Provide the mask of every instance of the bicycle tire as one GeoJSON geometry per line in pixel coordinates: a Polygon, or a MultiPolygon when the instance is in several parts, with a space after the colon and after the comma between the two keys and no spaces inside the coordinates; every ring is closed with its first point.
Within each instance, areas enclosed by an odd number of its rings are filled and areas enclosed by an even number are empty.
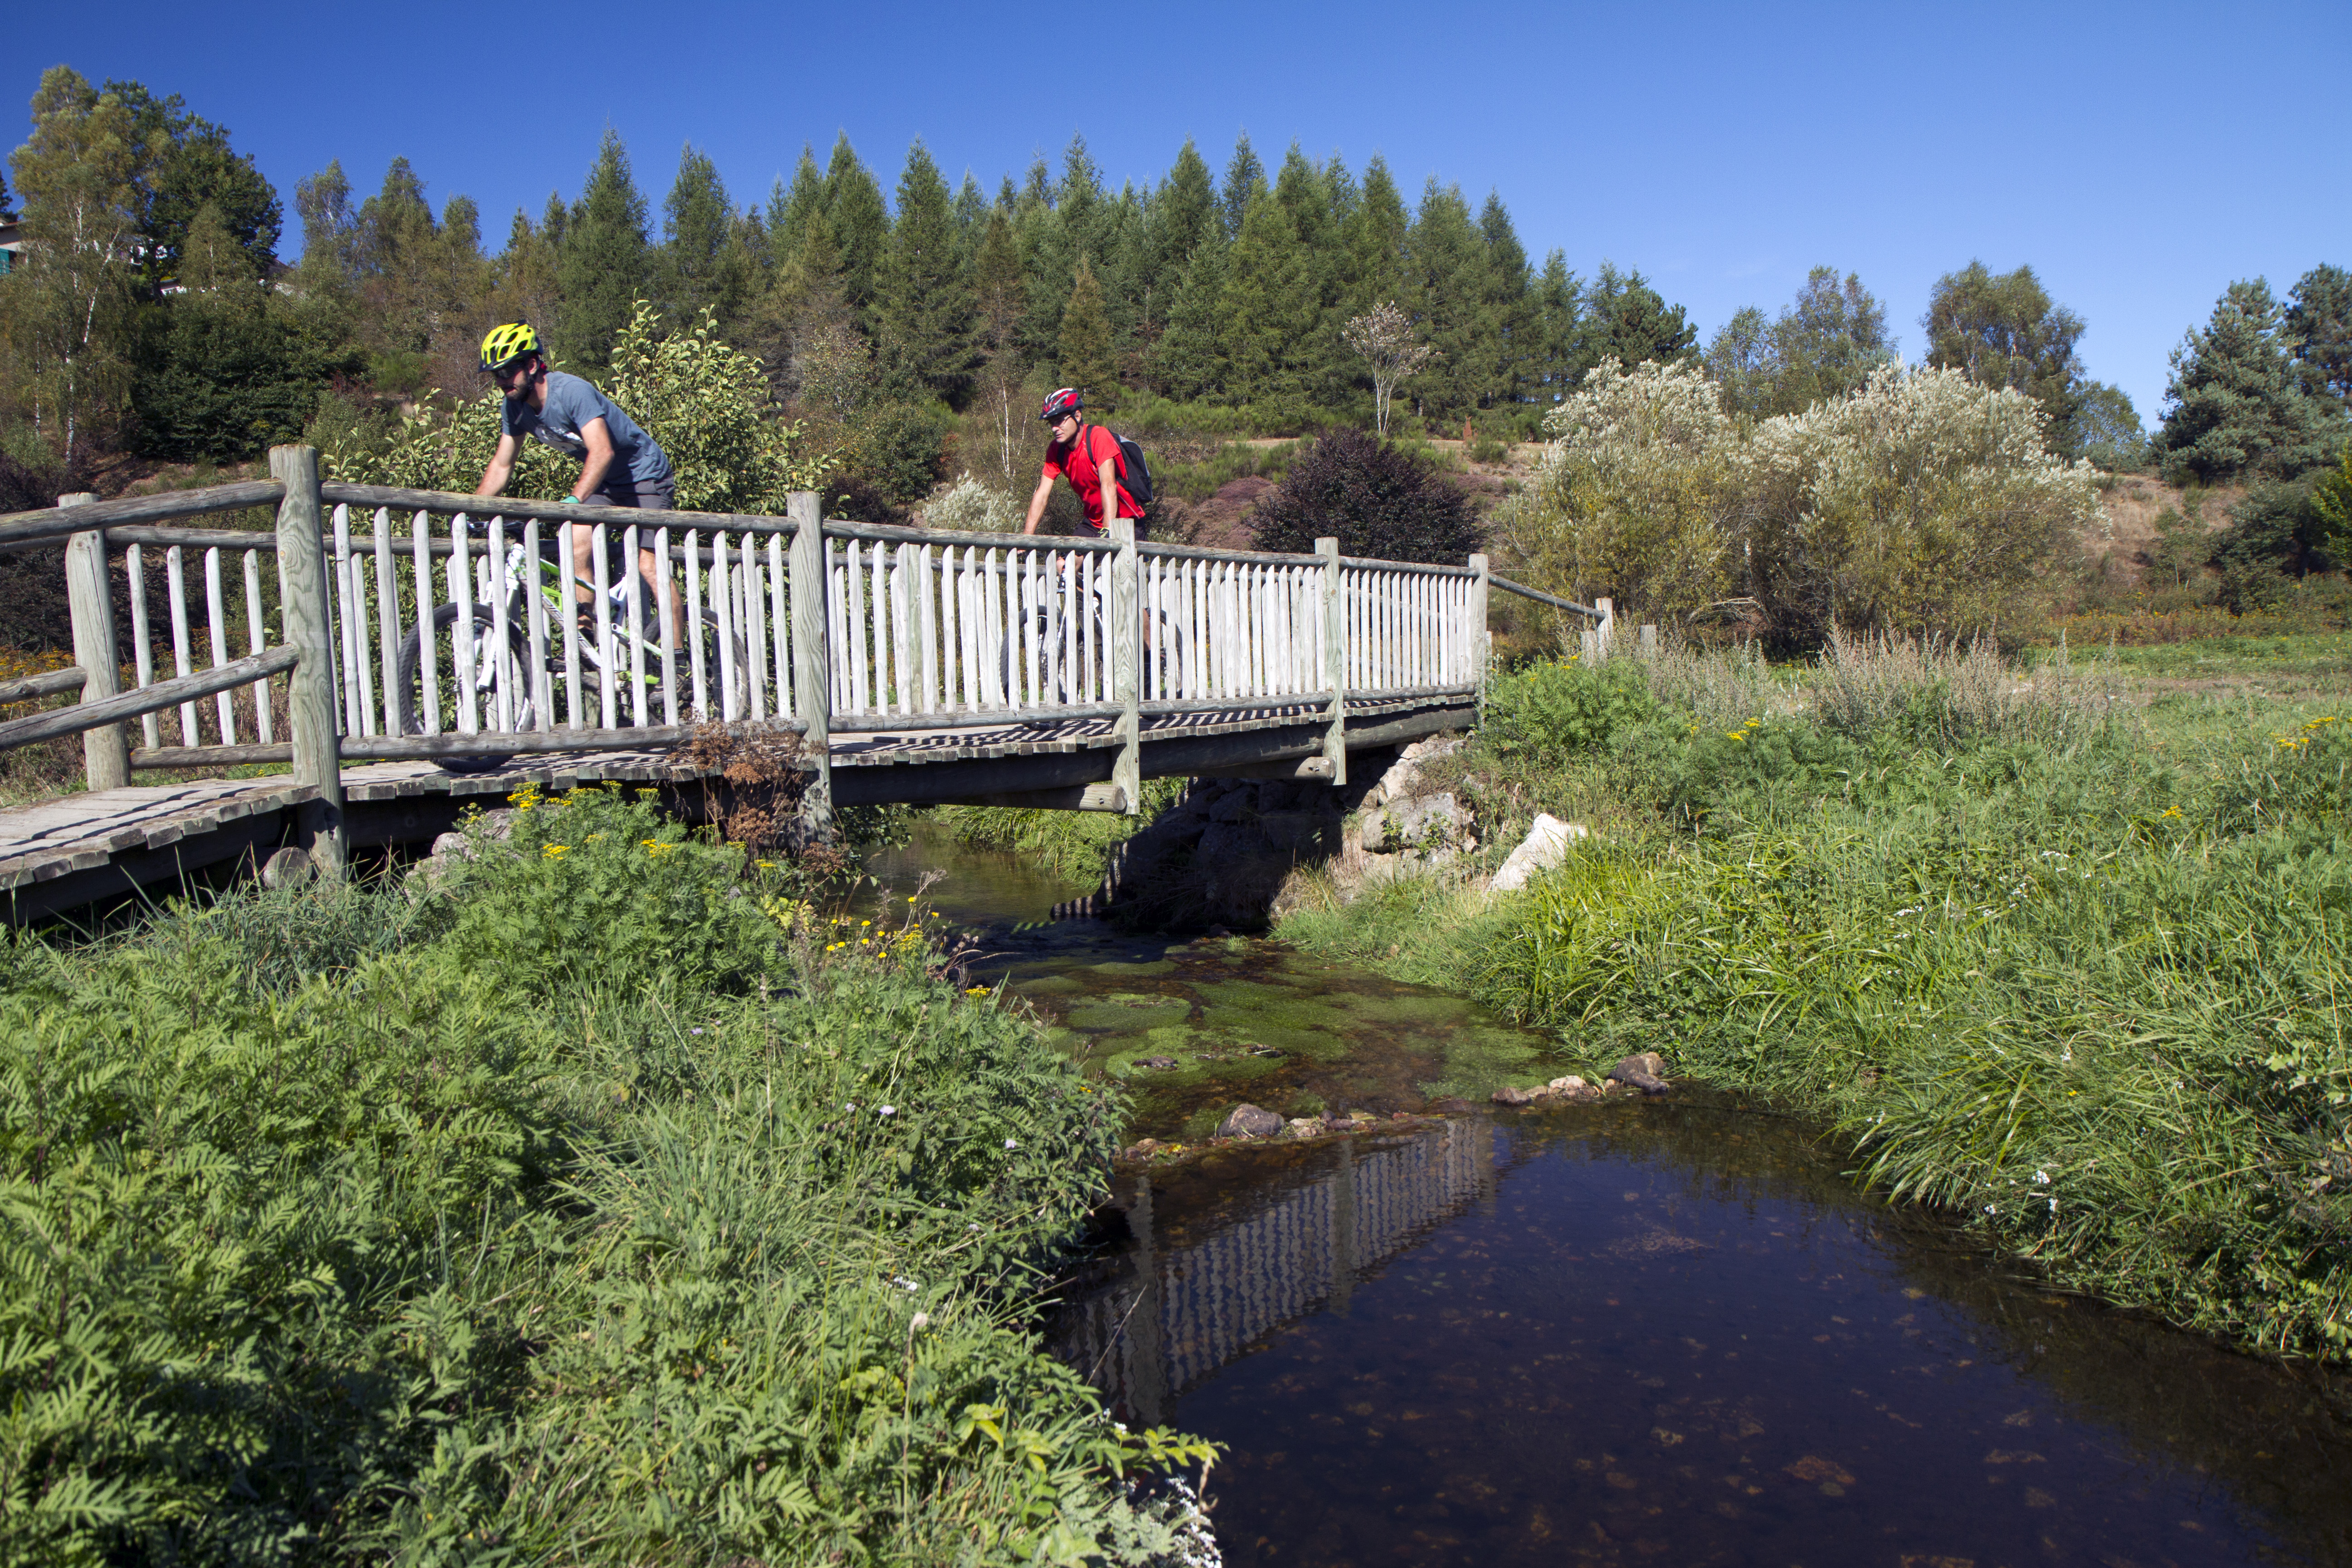
{"type": "MultiPolygon", "coordinates": [[[[536,727],[527,638],[520,627],[509,626],[505,657],[489,662],[489,683],[477,686],[478,698],[495,705],[501,687],[511,685],[510,703],[518,731],[536,727]]],[[[394,674],[395,712],[392,716],[392,732],[404,737],[425,734],[421,628],[412,627],[402,642],[394,674]]],[[[453,640],[460,607],[451,604],[437,606],[432,618],[436,655],[436,682],[445,724],[454,722],[456,705],[455,671],[440,650],[453,640]]],[[[446,772],[465,773],[497,772],[511,764],[512,753],[435,757],[436,764],[446,772]]],[[[496,635],[495,613],[487,606],[475,606],[472,613],[478,673],[484,670],[482,652],[493,647],[496,635]]]]}

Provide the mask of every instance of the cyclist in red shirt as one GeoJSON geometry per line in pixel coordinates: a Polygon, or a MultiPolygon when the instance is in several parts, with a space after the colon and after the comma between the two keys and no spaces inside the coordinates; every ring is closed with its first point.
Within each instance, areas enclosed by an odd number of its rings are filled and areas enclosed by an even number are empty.
{"type": "Polygon", "coordinates": [[[1098,535],[1108,530],[1104,503],[1103,470],[1107,467],[1114,477],[1111,488],[1117,495],[1117,516],[1136,519],[1138,542],[1145,539],[1144,509],[1136,503],[1120,482],[1126,471],[1117,439],[1104,426],[1087,424],[1083,417],[1083,397],[1076,389],[1065,387],[1051,394],[1045,402],[1039,416],[1052,427],[1053,441],[1046,452],[1040,482],[1029,505],[1024,534],[1036,534],[1057,478],[1066,477],[1080,499],[1087,525],[1098,535]]]}

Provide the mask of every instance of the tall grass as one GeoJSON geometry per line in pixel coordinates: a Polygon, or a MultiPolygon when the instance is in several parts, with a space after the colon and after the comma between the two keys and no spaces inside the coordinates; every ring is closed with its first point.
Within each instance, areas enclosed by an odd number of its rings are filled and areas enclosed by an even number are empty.
{"type": "Polygon", "coordinates": [[[1948,1205],[2064,1279],[2271,1350],[2341,1359],[2352,1347],[2352,859],[2345,837],[2352,738],[2329,714],[2200,744],[2189,724],[2116,708],[2094,678],[2031,680],[1979,650],[1844,647],[1787,683],[1813,700],[1720,727],[1682,701],[1544,773],[1517,773],[1482,740],[1464,765],[1482,805],[1607,789],[1626,805],[1615,825],[1522,894],[1492,898],[1455,884],[1406,884],[1293,917],[1282,934],[1425,980],[1454,982],[1517,1017],[1553,1028],[1599,1065],[1630,1049],[1659,1049],[1679,1073],[1767,1093],[1817,1111],[1856,1152],[1857,1174],[1890,1194],[1948,1205]]]}
{"type": "Polygon", "coordinates": [[[1197,1444],[1113,1428],[1076,1375],[1039,1353],[1024,1321],[1029,1288],[1097,1191],[1122,1109],[1016,1020],[928,973],[923,916],[834,925],[739,877],[740,859],[604,791],[536,806],[431,900],[440,915],[350,916],[318,970],[289,980],[283,931],[320,908],[277,894],[163,921],[146,939],[69,951],[21,940],[6,951],[0,1023],[0,1555],[19,1562],[1028,1562],[1044,1555],[1140,1563],[1174,1548],[1165,1503],[1138,1504],[1127,1478],[1202,1458],[1197,1444]],[[628,920],[604,920],[600,890],[626,883],[641,893],[628,920]]]}

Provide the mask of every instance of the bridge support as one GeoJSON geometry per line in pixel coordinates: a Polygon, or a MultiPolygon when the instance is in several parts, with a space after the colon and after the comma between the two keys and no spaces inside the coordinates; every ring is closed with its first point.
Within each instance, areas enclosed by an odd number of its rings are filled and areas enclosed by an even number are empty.
{"type": "Polygon", "coordinates": [[[277,519],[281,642],[295,650],[298,661],[288,676],[294,780],[317,792],[295,811],[296,839],[323,876],[340,878],[346,869],[349,845],[341,780],[333,640],[330,630],[318,451],[306,446],[278,446],[269,451],[270,474],[286,487],[277,519]]]}
{"type": "Polygon", "coordinates": [[[1139,597],[1139,561],[1134,519],[1116,517],[1111,520],[1111,536],[1119,547],[1112,570],[1112,606],[1113,700],[1122,706],[1118,727],[1119,752],[1110,783],[1124,795],[1126,814],[1139,814],[1141,775],[1140,679],[1143,654],[1139,597]]]}
{"type": "Polygon", "coordinates": [[[1347,646],[1344,591],[1339,541],[1335,536],[1317,539],[1314,551],[1323,561],[1322,589],[1324,680],[1331,694],[1322,758],[1329,766],[1329,782],[1336,786],[1347,784],[1347,748],[1345,735],[1347,646]]]}
{"type": "MultiPolygon", "coordinates": [[[[76,661],[85,673],[79,701],[86,706],[117,696],[120,690],[120,654],[113,618],[103,530],[93,530],[71,534],[64,558],[76,661]]],[[[92,792],[126,786],[129,782],[128,742],[121,724],[111,724],[84,731],[83,740],[87,788],[92,792]]],[[[57,504],[60,509],[89,504],[98,499],[94,494],[85,492],[61,496],[57,504]]]]}
{"type": "Polygon", "coordinates": [[[1472,643],[1469,652],[1475,673],[1478,717],[1483,721],[1491,662],[1491,640],[1487,619],[1491,571],[1490,558],[1482,552],[1469,555],[1467,564],[1475,574],[1470,590],[1467,621],[1472,643]]]}
{"type": "Polygon", "coordinates": [[[785,510],[795,525],[791,549],[789,577],[793,717],[803,722],[803,742],[812,774],[802,801],[803,820],[813,840],[824,843],[833,836],[834,806],[830,750],[830,654],[824,598],[828,567],[820,500],[814,492],[790,492],[785,510]]]}

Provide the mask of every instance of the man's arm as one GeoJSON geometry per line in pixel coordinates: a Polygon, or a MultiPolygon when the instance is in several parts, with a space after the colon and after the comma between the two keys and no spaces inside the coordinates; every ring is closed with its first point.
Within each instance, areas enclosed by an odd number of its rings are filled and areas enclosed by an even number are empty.
{"type": "Polygon", "coordinates": [[[495,496],[501,494],[509,479],[518,447],[517,437],[503,431],[495,451],[485,469],[475,493],[480,496],[495,496]]]}
{"type": "Polygon", "coordinates": [[[606,421],[601,416],[582,423],[580,433],[586,453],[581,476],[572,491],[574,500],[584,500],[601,489],[615,453],[606,421]]]}
{"type": "Polygon", "coordinates": [[[1029,506],[1024,533],[1033,535],[1036,533],[1051,497],[1054,480],[1052,474],[1044,474],[1034,491],[1029,506]]]}

